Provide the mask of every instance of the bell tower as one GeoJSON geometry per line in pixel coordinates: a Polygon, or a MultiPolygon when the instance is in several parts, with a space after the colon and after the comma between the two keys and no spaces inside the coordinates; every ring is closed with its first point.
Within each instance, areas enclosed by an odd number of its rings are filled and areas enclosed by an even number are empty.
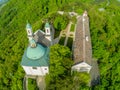
{"type": "Polygon", "coordinates": [[[32,26],[28,23],[27,22],[26,29],[29,41],[33,39],[33,35],[32,26]]]}
{"type": "Polygon", "coordinates": [[[49,40],[51,41],[51,35],[50,24],[47,22],[45,25],[45,37],[49,40]]]}

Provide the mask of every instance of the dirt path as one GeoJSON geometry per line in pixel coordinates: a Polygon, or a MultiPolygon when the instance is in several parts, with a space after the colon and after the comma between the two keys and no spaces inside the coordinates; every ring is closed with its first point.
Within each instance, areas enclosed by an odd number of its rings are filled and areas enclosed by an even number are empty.
{"type": "Polygon", "coordinates": [[[28,79],[25,75],[24,77],[23,82],[23,90],[28,90],[28,79]]]}

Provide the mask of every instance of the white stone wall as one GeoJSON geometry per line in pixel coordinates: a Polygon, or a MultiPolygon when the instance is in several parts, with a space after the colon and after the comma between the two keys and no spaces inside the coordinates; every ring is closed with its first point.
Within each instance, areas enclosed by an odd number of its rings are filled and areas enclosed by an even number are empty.
{"type": "Polygon", "coordinates": [[[72,67],[72,71],[84,72],[88,72],[88,74],[91,69],[91,66],[84,62],[77,64],[73,66],[72,67]]]}
{"type": "Polygon", "coordinates": [[[32,67],[26,66],[22,66],[27,75],[36,75],[43,76],[47,74],[48,72],[49,74],[49,68],[44,66],[42,67],[32,67]]]}

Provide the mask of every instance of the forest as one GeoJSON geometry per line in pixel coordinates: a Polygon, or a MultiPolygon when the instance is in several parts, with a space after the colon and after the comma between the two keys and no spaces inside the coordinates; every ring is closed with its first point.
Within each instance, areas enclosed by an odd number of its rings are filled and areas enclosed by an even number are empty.
{"type": "MultiPolygon", "coordinates": [[[[90,28],[92,43],[93,58],[97,60],[99,66],[100,72],[100,85],[89,87],[88,88],[87,83],[89,80],[89,76],[85,73],[79,73],[75,72],[72,76],[70,70],[73,63],[73,62],[70,57],[71,57],[71,52],[69,48],[58,44],[51,46],[50,55],[50,63],[51,65],[50,70],[50,74],[46,76],[46,89],[49,90],[73,90],[73,88],[76,90],[119,90],[120,86],[120,50],[120,39],[119,41],[120,35],[120,2],[117,0],[10,0],[4,5],[5,6],[0,8],[0,90],[23,90],[23,80],[25,73],[20,63],[23,55],[24,51],[28,45],[28,41],[26,32],[25,28],[27,21],[29,21],[33,27],[33,31],[37,30],[38,29],[43,29],[44,31],[44,24],[47,19],[50,23],[52,23],[55,28],[56,31],[62,30],[66,27],[68,23],[71,19],[65,15],[61,16],[57,14],[57,11],[65,11],[67,12],[72,11],[76,12],[81,15],[85,9],[86,11],[87,9],[88,13],[90,22],[90,28]],[[74,79],[74,75],[78,78],[74,80],[72,79],[74,79]]],[[[33,86],[35,82],[31,80],[29,83],[30,88],[28,89],[31,90],[35,90],[36,86],[33,86]]]]}

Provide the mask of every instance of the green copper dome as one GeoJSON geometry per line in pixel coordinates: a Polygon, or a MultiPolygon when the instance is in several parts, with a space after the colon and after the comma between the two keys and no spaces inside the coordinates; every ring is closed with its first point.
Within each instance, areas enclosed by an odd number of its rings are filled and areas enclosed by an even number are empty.
{"type": "Polygon", "coordinates": [[[37,46],[33,48],[30,46],[28,46],[26,55],[27,55],[28,58],[34,60],[41,58],[43,55],[44,57],[45,51],[45,49],[42,45],[38,44],[37,45],[37,46]]]}
{"type": "Polygon", "coordinates": [[[50,26],[48,22],[45,24],[46,29],[47,28],[51,27],[50,26]]]}
{"type": "Polygon", "coordinates": [[[32,26],[28,23],[27,22],[26,29],[32,29],[32,26]]]}

